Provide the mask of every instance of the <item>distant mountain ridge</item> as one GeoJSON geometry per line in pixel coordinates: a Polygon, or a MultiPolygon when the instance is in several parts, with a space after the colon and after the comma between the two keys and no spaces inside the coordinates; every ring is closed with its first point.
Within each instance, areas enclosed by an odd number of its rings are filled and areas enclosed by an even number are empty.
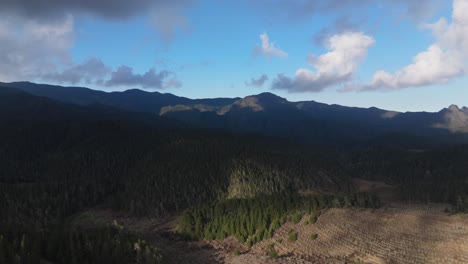
{"type": "Polygon", "coordinates": [[[87,105],[96,103],[121,108],[129,111],[153,113],[159,113],[161,108],[168,105],[185,104],[202,104],[214,106],[219,106],[233,102],[237,98],[195,99],[191,99],[180,97],[167,93],[165,94],[157,92],[148,92],[136,89],[132,89],[121,92],[107,92],[95,90],[83,87],[68,87],[27,82],[0,83],[0,87],[8,87],[15,88],[34,95],[46,97],[59,101],[83,105],[87,105]]]}
{"type": "Polygon", "coordinates": [[[38,96],[46,97],[58,101],[86,106],[96,104],[118,108],[128,111],[154,114],[183,122],[199,128],[206,128],[238,133],[252,133],[290,139],[294,141],[310,143],[341,143],[353,141],[371,140],[375,138],[384,138],[389,134],[394,140],[396,135],[403,137],[422,137],[433,138],[437,140],[454,140],[458,142],[468,142],[468,108],[453,105],[436,113],[422,112],[406,112],[388,111],[373,107],[369,108],[348,107],[337,105],[330,105],[313,101],[290,102],[286,99],[270,93],[263,93],[240,98],[191,99],[167,93],[150,92],[134,89],[121,92],[106,92],[77,87],[66,87],[25,82],[0,83],[0,87],[11,87],[38,96]]]}

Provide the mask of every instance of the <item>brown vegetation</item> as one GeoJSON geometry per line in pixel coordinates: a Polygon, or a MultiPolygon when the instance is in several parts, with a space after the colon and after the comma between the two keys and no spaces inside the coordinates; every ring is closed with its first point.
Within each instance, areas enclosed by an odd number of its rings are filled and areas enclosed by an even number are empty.
{"type": "Polygon", "coordinates": [[[468,263],[468,215],[450,215],[443,212],[445,205],[399,205],[375,210],[367,209],[330,209],[323,211],[315,224],[311,223],[305,226],[304,222],[309,221],[311,215],[305,215],[299,223],[287,222],[271,238],[256,244],[250,249],[244,244],[240,244],[232,237],[222,240],[195,242],[187,242],[174,238],[170,232],[176,222],[175,217],[163,220],[131,218],[118,215],[109,211],[92,211],[78,217],[75,222],[83,224],[92,220],[92,224],[116,221],[120,225],[143,236],[147,241],[152,242],[161,247],[168,263],[227,263],[231,264],[246,263],[260,264],[265,263],[409,263],[468,263]],[[290,230],[297,233],[297,241],[288,240],[290,230]],[[273,249],[278,254],[278,258],[271,258],[273,249]],[[311,239],[315,234],[317,239],[311,239]]]}
{"type": "MultiPolygon", "coordinates": [[[[281,229],[277,231],[271,240],[267,240],[254,246],[252,252],[261,253],[268,244],[283,239],[281,243],[274,243],[280,256],[294,255],[303,259],[321,263],[344,263],[348,262],[381,263],[468,263],[468,217],[461,215],[448,215],[442,212],[445,207],[441,205],[417,206],[411,206],[399,205],[398,207],[375,210],[335,209],[328,210],[322,214],[315,225],[309,225],[286,223],[281,229]],[[298,233],[298,239],[293,243],[287,241],[288,233],[292,229],[298,233]],[[313,234],[317,234],[317,240],[310,239],[313,234]]],[[[305,216],[303,221],[307,221],[305,216]]]]}

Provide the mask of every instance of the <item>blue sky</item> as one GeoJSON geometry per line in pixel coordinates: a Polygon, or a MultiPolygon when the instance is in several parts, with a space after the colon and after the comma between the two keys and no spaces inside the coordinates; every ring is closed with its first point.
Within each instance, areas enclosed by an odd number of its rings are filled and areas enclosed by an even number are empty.
{"type": "Polygon", "coordinates": [[[0,51],[3,56],[0,62],[0,81],[27,81],[88,87],[107,91],[122,90],[133,88],[172,93],[193,98],[212,97],[239,97],[262,92],[272,92],[293,101],[312,100],[333,104],[367,107],[373,106],[400,111],[437,111],[451,104],[468,105],[468,79],[465,74],[468,56],[468,5],[466,0],[443,1],[439,0],[406,1],[400,0],[330,0],[324,1],[286,0],[219,1],[175,0],[171,1],[155,0],[116,1],[104,0],[94,4],[84,0],[48,1],[38,5],[34,0],[1,1],[0,13],[0,51]]]}

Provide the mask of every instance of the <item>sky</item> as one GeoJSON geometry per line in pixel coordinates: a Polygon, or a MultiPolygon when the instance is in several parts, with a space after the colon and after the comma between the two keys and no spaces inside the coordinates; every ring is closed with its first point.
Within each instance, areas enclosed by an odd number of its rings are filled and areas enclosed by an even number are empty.
{"type": "Polygon", "coordinates": [[[79,0],[0,0],[0,82],[28,81],[69,86],[81,86],[107,91],[120,91],[135,88],[151,91],[165,92],[192,98],[239,97],[266,92],[271,92],[293,101],[311,100],[332,104],[363,107],[374,106],[385,109],[403,111],[437,111],[452,104],[468,107],[468,0],[249,0],[103,0],[99,1],[79,0]]]}

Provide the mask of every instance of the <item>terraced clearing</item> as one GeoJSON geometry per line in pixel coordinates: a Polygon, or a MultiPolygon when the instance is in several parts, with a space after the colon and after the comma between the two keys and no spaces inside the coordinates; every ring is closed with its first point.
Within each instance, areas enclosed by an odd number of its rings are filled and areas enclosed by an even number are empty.
{"type": "Polygon", "coordinates": [[[375,210],[351,209],[330,209],[323,211],[316,224],[304,224],[310,217],[305,215],[297,225],[289,222],[282,226],[271,239],[262,241],[249,249],[232,237],[222,241],[185,242],[174,237],[171,233],[177,223],[176,216],[167,220],[144,218],[146,219],[127,217],[108,211],[91,210],[75,218],[75,223],[96,225],[115,222],[160,247],[165,254],[167,263],[217,263],[238,264],[249,263],[253,264],[274,263],[281,264],[304,263],[455,263],[468,263],[468,215],[450,215],[443,212],[445,205],[405,205],[399,204],[375,210]],[[267,256],[267,247],[273,244],[280,257],[274,260],[267,256]],[[298,241],[288,241],[288,233],[291,229],[298,233],[298,241]],[[318,234],[316,241],[311,239],[312,234],[318,234]],[[241,253],[237,256],[233,254],[235,248],[241,253]]]}
{"type": "Polygon", "coordinates": [[[306,215],[299,224],[287,223],[276,232],[272,239],[260,243],[254,246],[251,251],[258,253],[264,252],[267,245],[273,243],[279,255],[292,255],[314,263],[344,263],[348,262],[367,263],[468,263],[468,216],[454,215],[450,216],[443,212],[445,205],[413,206],[399,205],[393,208],[384,208],[377,210],[331,209],[324,212],[315,225],[305,225],[306,215]],[[291,228],[298,233],[298,241],[288,241],[288,233],[291,228]],[[312,234],[318,234],[316,241],[311,239],[312,234]]]}

